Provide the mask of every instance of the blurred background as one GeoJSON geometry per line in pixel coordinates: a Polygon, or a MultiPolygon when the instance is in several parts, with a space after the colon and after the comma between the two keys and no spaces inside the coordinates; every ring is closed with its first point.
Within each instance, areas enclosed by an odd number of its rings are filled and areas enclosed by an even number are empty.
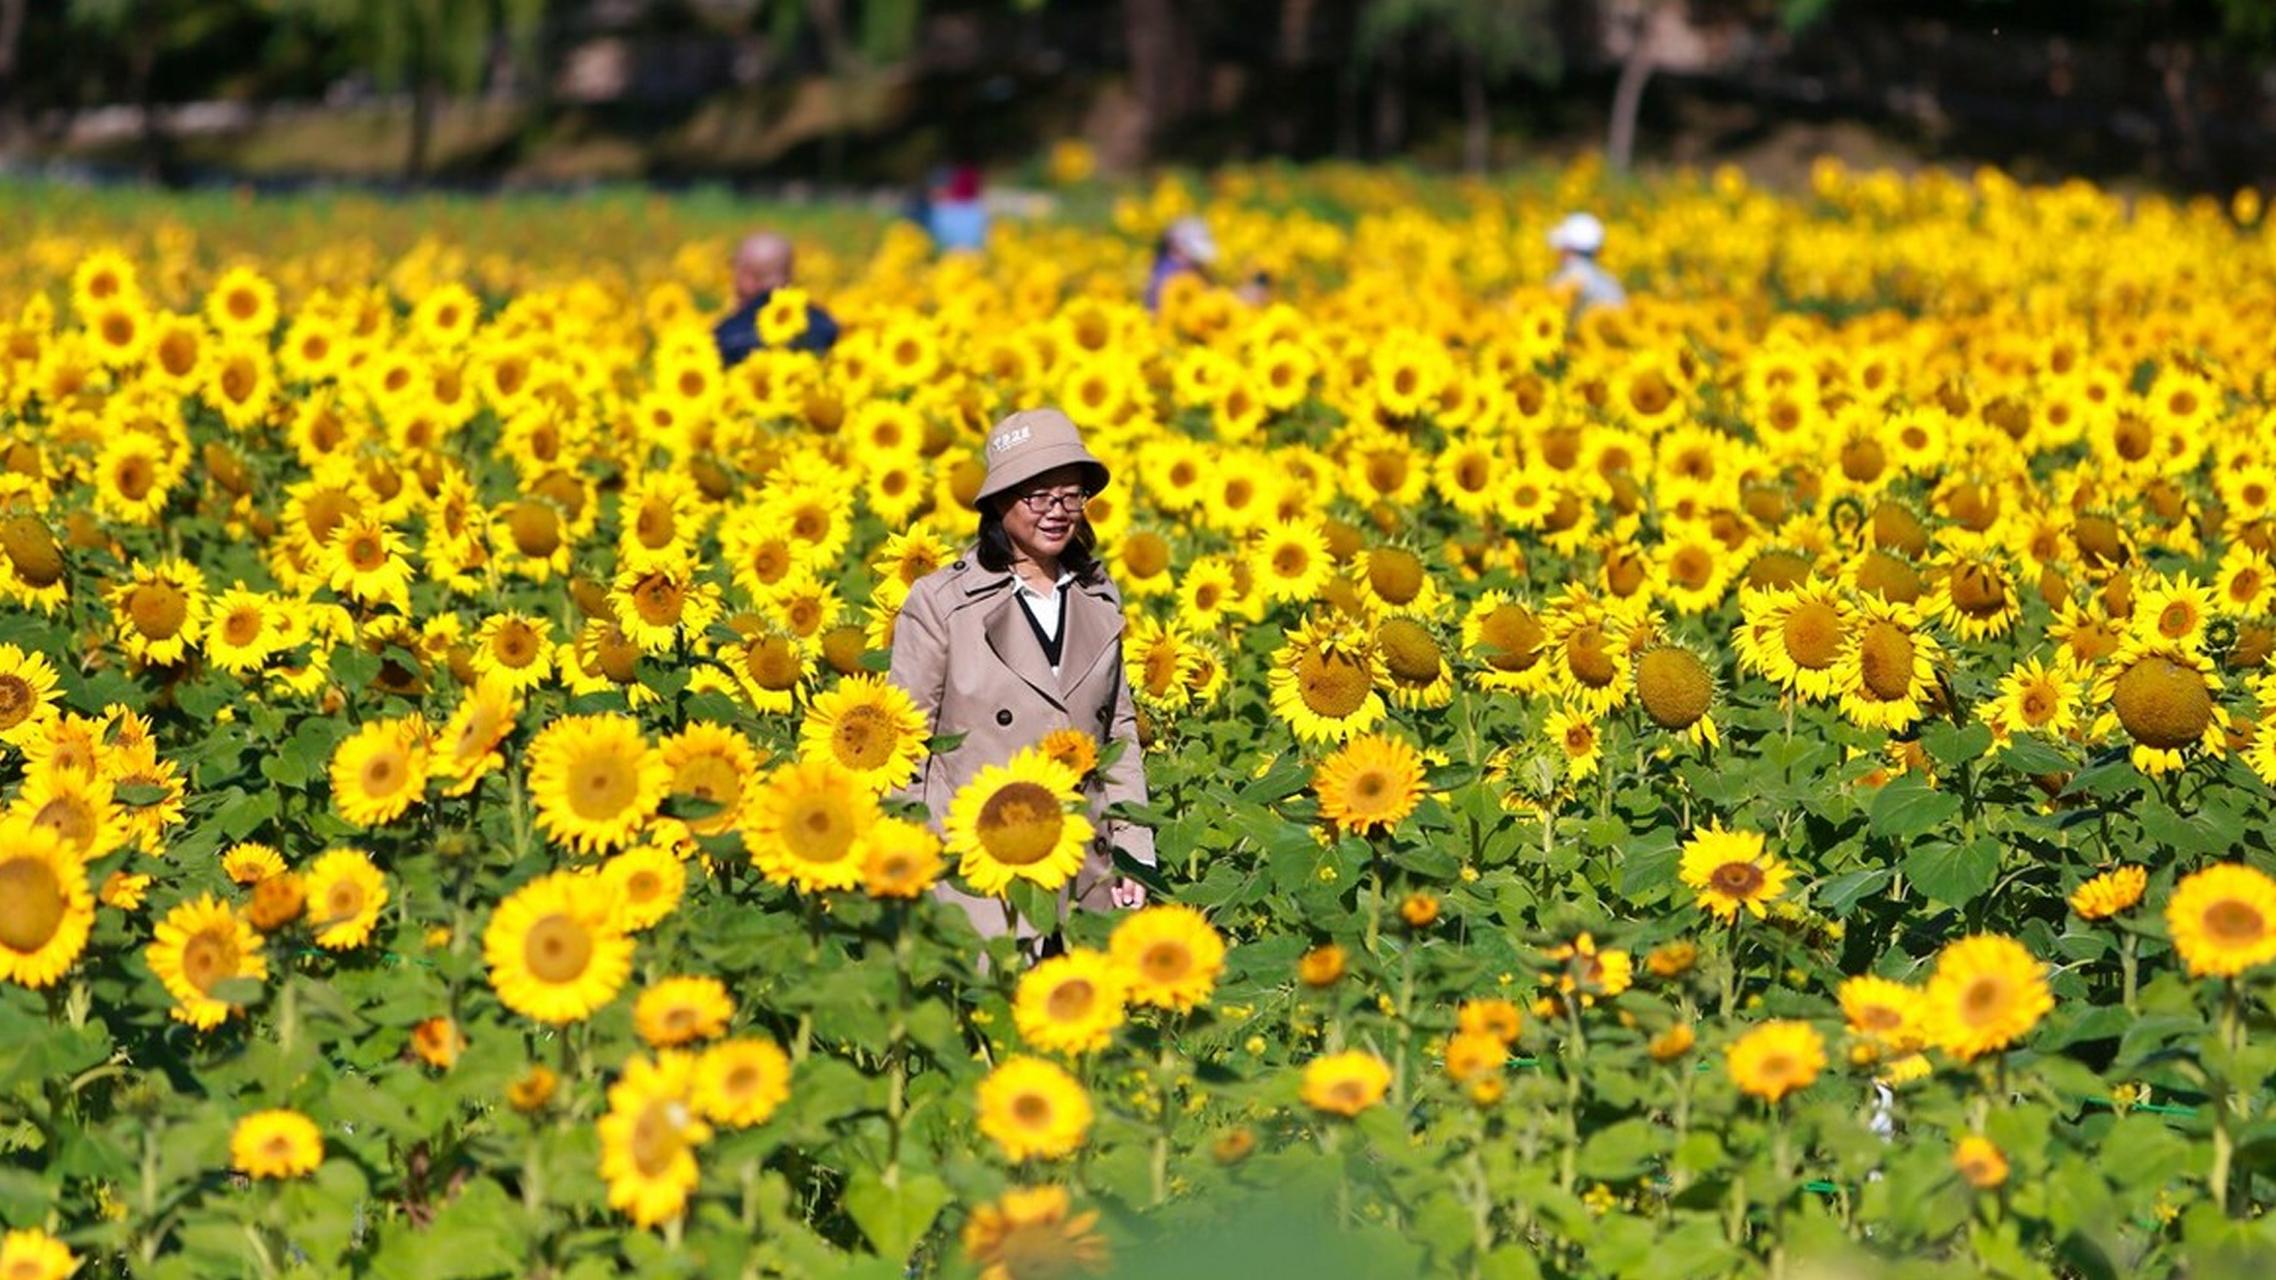
{"type": "Polygon", "coordinates": [[[1863,165],[1998,163],[2028,181],[2073,175],[2180,190],[2230,192],[2276,175],[2276,0],[415,0],[0,0],[0,172],[146,179],[169,184],[355,182],[487,189],[617,183],[894,188],[948,164],[977,164],[1002,180],[1063,182],[1157,165],[1337,158],[1481,171],[1602,149],[1611,167],[1736,163],[1761,181],[1798,180],[1819,154],[1863,165]]]}

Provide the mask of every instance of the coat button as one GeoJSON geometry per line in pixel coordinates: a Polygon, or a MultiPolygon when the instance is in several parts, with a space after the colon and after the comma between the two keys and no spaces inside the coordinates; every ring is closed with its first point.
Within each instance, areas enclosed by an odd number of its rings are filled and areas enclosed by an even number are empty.
{"type": "Polygon", "coordinates": [[[1007,709],[1000,709],[996,714],[996,721],[999,726],[1009,727],[1012,723],[1014,718],[1012,712],[1007,709]]]}
{"type": "Polygon", "coordinates": [[[961,558],[953,562],[951,566],[952,570],[961,571],[967,567],[967,562],[961,558]]]}
{"type": "Polygon", "coordinates": [[[1097,719],[1103,724],[1107,724],[1111,719],[1113,709],[1109,706],[1102,706],[1097,713],[1097,719]]]}

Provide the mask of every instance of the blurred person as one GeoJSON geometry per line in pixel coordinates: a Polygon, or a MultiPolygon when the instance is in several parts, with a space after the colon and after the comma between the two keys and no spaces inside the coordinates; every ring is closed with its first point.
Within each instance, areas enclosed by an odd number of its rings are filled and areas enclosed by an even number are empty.
{"type": "Polygon", "coordinates": [[[1548,244],[1560,252],[1560,267],[1549,283],[1553,290],[1571,292],[1574,317],[1599,307],[1619,307],[1627,301],[1622,285],[1595,260],[1605,241],[1605,226],[1591,213],[1577,212],[1567,216],[1548,233],[1548,244]]]}
{"type": "MultiPolygon", "coordinates": [[[[1133,699],[1122,660],[1122,601],[1099,558],[1084,508],[1109,483],[1109,470],[1086,449],[1077,426],[1057,408],[1017,411],[996,424],[987,442],[976,539],[959,558],[913,585],[895,622],[888,679],[910,695],[936,738],[960,739],[954,748],[932,754],[901,796],[922,804],[939,830],[957,793],[980,773],[1060,730],[1093,736],[1100,749],[1119,741],[1120,754],[1085,780],[1096,834],[1065,895],[1089,911],[1140,907],[1147,898],[1143,884],[1116,873],[1114,851],[1148,867],[1156,862],[1151,830],[1104,815],[1109,804],[1146,802],[1147,793],[1133,699]]],[[[1053,922],[1020,920],[1005,899],[973,896],[943,883],[936,895],[963,908],[983,936],[1033,937],[1053,922]]]]}
{"type": "Polygon", "coordinates": [[[978,252],[984,249],[989,230],[989,215],[982,196],[983,177],[977,165],[959,164],[952,167],[933,184],[927,195],[924,223],[936,246],[942,252],[978,252]]]}
{"type": "MultiPolygon", "coordinates": [[[[765,345],[759,336],[758,316],[777,290],[792,286],[795,248],[787,238],[774,232],[759,232],[746,237],[738,246],[731,263],[736,309],[715,325],[714,336],[723,366],[733,367],[765,345]]],[[[809,301],[805,331],[788,343],[788,348],[825,355],[838,339],[839,325],[827,311],[809,301]]]]}
{"type": "Polygon", "coordinates": [[[1166,229],[1156,247],[1156,253],[1143,302],[1149,311],[1158,311],[1162,291],[1169,281],[1178,275],[1192,273],[1208,281],[1209,269],[1219,260],[1218,248],[1206,223],[1198,217],[1189,216],[1178,219],[1166,229]]]}

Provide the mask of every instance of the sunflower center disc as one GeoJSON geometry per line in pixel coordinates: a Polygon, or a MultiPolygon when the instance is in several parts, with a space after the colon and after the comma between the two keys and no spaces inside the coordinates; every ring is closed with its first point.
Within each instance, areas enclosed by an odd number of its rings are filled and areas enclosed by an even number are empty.
{"type": "Polygon", "coordinates": [[[129,614],[138,631],[152,641],[164,641],[176,635],[187,621],[188,605],[186,596],[177,588],[168,583],[156,582],[136,587],[129,601],[129,614]]]}
{"type": "Polygon", "coordinates": [[[2197,740],[2211,722],[2213,704],[2198,672],[2162,657],[2151,657],[2135,663],[2120,676],[2113,691],[2113,703],[2123,726],[2138,743],[2157,749],[2175,751],[2197,740]]]}
{"type": "Polygon", "coordinates": [[[574,981],[586,971],[592,955],[593,941],[590,932],[581,922],[566,914],[556,913],[540,919],[526,933],[524,947],[525,964],[534,977],[547,984],[562,984],[574,981]]]}
{"type": "Polygon", "coordinates": [[[1914,642],[1901,627],[1885,622],[1875,622],[1868,629],[1861,642],[1861,678],[1866,689],[1877,700],[1891,702],[1904,700],[1911,688],[1915,650],[1914,642]]]}
{"type": "Polygon", "coordinates": [[[1303,654],[1295,665],[1299,691],[1304,704],[1316,714],[1329,719],[1343,719],[1357,712],[1364,704],[1371,685],[1368,673],[1361,663],[1341,653],[1313,651],[1303,654]]]}
{"type": "Polygon", "coordinates": [[[2260,913],[2246,903],[2229,900],[2217,902],[2204,913],[2203,920],[2206,930],[2218,943],[2228,947],[2240,947],[2260,941],[2265,931],[2266,923],[2260,913]]]}
{"type": "Polygon", "coordinates": [[[189,984],[200,992],[208,991],[218,982],[235,974],[239,966],[240,957],[234,939],[222,937],[209,929],[190,938],[184,946],[181,962],[182,973],[189,984]]]}
{"type": "Polygon", "coordinates": [[[1840,616],[1832,606],[1820,601],[1812,600],[1803,603],[1791,611],[1782,624],[1782,635],[1788,655],[1798,666],[1811,670],[1822,670],[1831,666],[1838,656],[1843,630],[1840,616]]]}
{"type": "Polygon", "coordinates": [[[858,705],[847,709],[834,724],[831,737],[833,752],[842,764],[857,771],[880,769],[891,757],[896,736],[883,711],[876,706],[858,705]]]}
{"type": "Polygon", "coordinates": [[[61,884],[45,861],[25,858],[0,863],[0,945],[20,954],[36,952],[57,933],[66,910],[61,884]]]}
{"type": "Polygon", "coordinates": [[[1065,1022],[1077,1021],[1088,1016],[1095,1001],[1095,990],[1089,981],[1078,978],[1061,982],[1051,990],[1046,1001],[1047,1012],[1054,1021],[1065,1022]]]}
{"type": "Polygon", "coordinates": [[[1000,787],[983,805],[976,825],[981,842],[996,861],[1013,866],[1031,866],[1045,859],[1056,849],[1066,820],[1058,798],[1048,788],[1033,782],[1016,781],[1000,787]]]}

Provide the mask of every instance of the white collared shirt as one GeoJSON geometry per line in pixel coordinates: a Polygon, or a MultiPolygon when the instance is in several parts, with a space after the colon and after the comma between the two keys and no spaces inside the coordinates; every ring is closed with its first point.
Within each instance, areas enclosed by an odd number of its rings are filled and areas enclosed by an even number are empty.
{"type": "MultiPolygon", "coordinates": [[[[1034,621],[1038,630],[1049,640],[1058,641],[1062,614],[1059,596],[1074,580],[1073,571],[1063,569],[1051,591],[1037,591],[1024,576],[1014,573],[1015,588],[1020,602],[1034,621]]],[[[1053,675],[1060,674],[1060,664],[1052,664],[1053,675]]]]}

